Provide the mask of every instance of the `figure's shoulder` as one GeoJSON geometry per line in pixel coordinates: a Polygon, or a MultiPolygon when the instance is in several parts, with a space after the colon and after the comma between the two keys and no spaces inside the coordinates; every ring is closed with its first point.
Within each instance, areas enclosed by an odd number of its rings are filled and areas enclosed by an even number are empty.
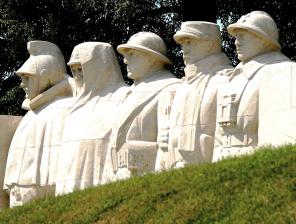
{"type": "Polygon", "coordinates": [[[177,82],[175,81],[181,80],[177,78],[172,72],[167,69],[162,70],[159,74],[159,78],[160,77],[163,79],[168,79],[172,81],[173,82],[177,82]]]}
{"type": "Polygon", "coordinates": [[[181,83],[180,79],[176,79],[178,80],[175,80],[175,82],[173,82],[165,88],[161,91],[163,92],[166,92],[175,93],[180,86],[181,86],[182,82],[181,83]]]}
{"type": "Polygon", "coordinates": [[[292,73],[290,72],[296,73],[296,62],[293,61],[280,52],[274,52],[267,55],[266,54],[266,58],[265,65],[262,67],[261,72],[276,73],[292,73]]]}
{"type": "Polygon", "coordinates": [[[165,87],[167,87],[171,85],[178,85],[178,83],[181,83],[181,80],[179,79],[168,70],[166,69],[161,71],[157,73],[156,73],[152,76],[152,80],[150,80],[156,84],[163,85],[165,87]]]}
{"type": "Polygon", "coordinates": [[[124,83],[120,83],[117,87],[115,91],[116,94],[123,94],[127,92],[128,91],[129,91],[130,86],[124,83]]]}
{"type": "Polygon", "coordinates": [[[45,104],[41,107],[33,111],[39,116],[53,116],[60,112],[68,110],[73,106],[74,99],[71,97],[57,97],[45,104]]]}
{"type": "Polygon", "coordinates": [[[226,67],[216,72],[216,74],[211,78],[210,82],[213,83],[221,84],[229,82],[229,81],[232,76],[234,68],[230,66],[229,66],[227,67],[226,67]]]}
{"type": "Polygon", "coordinates": [[[112,95],[112,101],[116,102],[117,103],[121,103],[125,100],[127,96],[129,91],[130,91],[130,86],[124,83],[119,83],[112,95]]]}
{"type": "Polygon", "coordinates": [[[232,72],[233,72],[234,68],[231,63],[230,59],[225,55],[227,54],[220,52],[222,53],[216,54],[214,55],[216,60],[215,61],[214,65],[211,68],[214,73],[213,79],[228,79],[225,77],[227,77],[231,76],[232,72]]]}
{"type": "Polygon", "coordinates": [[[281,64],[292,63],[294,62],[289,59],[289,58],[279,51],[271,51],[273,52],[269,52],[262,55],[257,56],[250,61],[252,64],[256,63],[260,65],[264,65],[264,67],[276,66],[280,66],[281,64]]]}

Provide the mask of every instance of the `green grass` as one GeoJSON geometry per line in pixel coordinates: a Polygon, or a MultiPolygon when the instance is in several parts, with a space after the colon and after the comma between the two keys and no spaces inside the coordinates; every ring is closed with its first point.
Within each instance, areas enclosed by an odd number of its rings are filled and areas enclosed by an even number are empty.
{"type": "Polygon", "coordinates": [[[129,223],[133,224],[144,223],[159,224],[172,223],[233,223],[237,224],[250,223],[270,223],[274,224],[289,223],[296,223],[296,146],[287,146],[272,150],[261,150],[251,156],[226,160],[213,164],[205,164],[197,166],[191,166],[158,174],[151,174],[90,189],[55,198],[54,197],[36,201],[25,206],[0,212],[0,223],[8,223],[19,224],[32,223],[36,224],[43,223],[129,223]]]}

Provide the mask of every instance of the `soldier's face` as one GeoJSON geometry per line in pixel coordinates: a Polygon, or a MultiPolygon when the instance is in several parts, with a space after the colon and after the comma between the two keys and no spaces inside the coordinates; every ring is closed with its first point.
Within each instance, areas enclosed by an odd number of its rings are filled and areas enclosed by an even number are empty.
{"type": "Polygon", "coordinates": [[[145,53],[135,50],[131,49],[127,49],[125,54],[124,57],[124,63],[126,64],[127,68],[127,76],[132,79],[137,81],[142,79],[145,75],[151,68],[151,64],[149,58],[151,57],[145,53]]]}
{"type": "Polygon", "coordinates": [[[75,81],[75,84],[79,87],[81,87],[83,84],[83,71],[81,65],[82,64],[74,64],[70,66],[73,77],[75,81]]]}
{"type": "Polygon", "coordinates": [[[265,49],[266,45],[264,40],[255,34],[252,33],[241,29],[236,30],[235,38],[236,38],[235,42],[238,59],[243,62],[246,62],[250,60],[265,51],[265,49]]]}
{"type": "Polygon", "coordinates": [[[19,75],[21,78],[21,86],[25,92],[26,94],[26,98],[31,100],[39,94],[39,84],[38,77],[30,74],[19,74],[19,75]]]}
{"type": "Polygon", "coordinates": [[[182,49],[183,55],[183,60],[185,65],[188,65],[196,62],[206,57],[210,52],[211,43],[210,41],[193,38],[187,37],[183,37],[185,38],[180,39],[179,43],[180,43],[182,49]]]}

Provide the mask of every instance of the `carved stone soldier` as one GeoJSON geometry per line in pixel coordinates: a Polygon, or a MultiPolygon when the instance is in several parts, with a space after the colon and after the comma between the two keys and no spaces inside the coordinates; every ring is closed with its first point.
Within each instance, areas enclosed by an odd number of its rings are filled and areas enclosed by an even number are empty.
{"type": "Polygon", "coordinates": [[[287,143],[295,143],[296,133],[295,125],[296,119],[295,101],[292,100],[295,95],[295,63],[290,60],[280,52],[281,47],[278,41],[278,29],[273,19],[266,13],[262,11],[255,11],[243,16],[235,23],[228,26],[228,32],[236,38],[235,42],[238,58],[241,62],[234,70],[230,83],[224,86],[219,90],[217,123],[215,147],[213,161],[216,161],[226,157],[245,154],[253,152],[257,146],[268,144],[277,145],[287,143]]]}
{"type": "MultiPolygon", "coordinates": [[[[216,116],[216,100],[218,87],[222,84],[228,82],[228,74],[233,70],[230,61],[225,54],[221,52],[221,43],[222,43],[220,31],[218,25],[213,23],[200,21],[189,21],[182,23],[181,30],[174,35],[175,41],[181,45],[183,53],[183,57],[185,65],[185,77],[182,78],[182,86],[177,90],[171,111],[169,141],[169,156],[166,163],[173,167],[182,167],[187,164],[207,162],[211,162],[213,150],[216,116]]],[[[166,164],[165,168],[170,167],[166,164]]]]}
{"type": "Polygon", "coordinates": [[[70,94],[70,88],[66,73],[66,69],[64,59],[60,50],[55,44],[44,41],[30,41],[27,47],[30,54],[30,57],[16,73],[22,80],[21,85],[26,93],[26,98],[23,105],[28,111],[20,123],[13,137],[9,150],[4,182],[4,188],[10,192],[10,207],[24,204],[35,198],[41,197],[48,194],[54,194],[54,183],[56,171],[56,151],[61,139],[63,119],[70,106],[68,99],[64,97],[70,94]]]}
{"type": "Polygon", "coordinates": [[[129,89],[127,98],[121,106],[118,119],[113,131],[113,135],[112,160],[115,179],[127,178],[133,175],[138,175],[155,170],[156,154],[158,149],[161,147],[167,148],[168,136],[168,121],[172,99],[175,92],[175,88],[179,81],[169,71],[165,66],[171,63],[166,55],[167,51],[164,41],[158,35],[148,32],[139,32],[131,37],[127,43],[118,46],[117,49],[124,57],[124,61],[127,66],[128,77],[134,80],[134,84],[129,89]]]}
{"type": "Polygon", "coordinates": [[[112,128],[117,116],[118,108],[123,99],[125,98],[127,86],[124,82],[114,50],[110,44],[101,42],[86,42],[78,45],[74,48],[68,65],[70,66],[75,82],[73,86],[74,103],[65,121],[64,129],[59,158],[59,163],[56,184],[56,194],[63,194],[72,192],[76,190],[98,185],[101,184],[112,128]]]}

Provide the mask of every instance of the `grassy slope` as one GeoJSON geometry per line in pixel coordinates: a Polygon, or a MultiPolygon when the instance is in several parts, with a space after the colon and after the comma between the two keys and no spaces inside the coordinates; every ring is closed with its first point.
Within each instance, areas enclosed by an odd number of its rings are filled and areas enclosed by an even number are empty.
{"type": "Polygon", "coordinates": [[[162,223],[257,223],[296,223],[296,148],[289,146],[277,150],[259,151],[254,155],[241,158],[227,160],[214,164],[208,164],[197,166],[192,166],[185,168],[157,174],[146,175],[140,178],[133,178],[129,180],[110,184],[100,187],[94,188],[60,197],[42,200],[14,209],[8,209],[0,213],[0,223],[113,223],[162,223]]]}

